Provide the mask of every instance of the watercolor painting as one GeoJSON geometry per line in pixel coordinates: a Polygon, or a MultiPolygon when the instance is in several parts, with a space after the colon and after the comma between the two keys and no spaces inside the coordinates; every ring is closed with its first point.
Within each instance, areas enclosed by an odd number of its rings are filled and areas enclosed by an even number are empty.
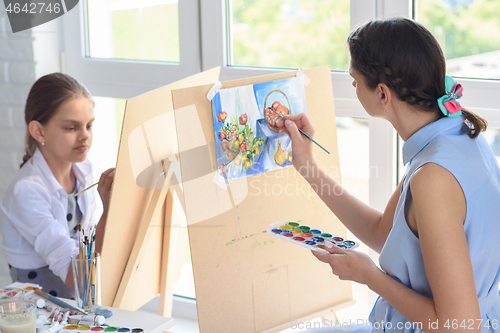
{"type": "Polygon", "coordinates": [[[274,170],[292,165],[292,157],[291,141],[287,134],[280,134],[276,124],[280,118],[278,114],[283,115],[305,113],[307,114],[307,110],[304,85],[299,78],[293,78],[219,90],[212,100],[212,106],[219,173],[229,180],[274,170]]]}

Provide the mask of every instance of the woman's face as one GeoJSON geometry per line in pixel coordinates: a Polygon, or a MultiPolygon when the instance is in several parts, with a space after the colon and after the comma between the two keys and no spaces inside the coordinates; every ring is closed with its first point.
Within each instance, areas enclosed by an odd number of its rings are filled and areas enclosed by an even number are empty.
{"type": "Polygon", "coordinates": [[[356,71],[352,66],[349,67],[349,73],[353,79],[352,85],[356,90],[356,94],[359,100],[363,107],[370,116],[376,117],[380,117],[383,113],[382,105],[379,98],[379,94],[377,93],[377,89],[373,89],[373,90],[366,86],[364,79],[361,74],[356,71]]]}
{"type": "Polygon", "coordinates": [[[62,103],[47,123],[42,125],[45,140],[43,148],[44,156],[48,155],[57,161],[62,162],[70,162],[72,163],[84,161],[92,143],[92,125],[94,120],[93,103],[88,97],[81,97],[70,99],[62,103]]]}

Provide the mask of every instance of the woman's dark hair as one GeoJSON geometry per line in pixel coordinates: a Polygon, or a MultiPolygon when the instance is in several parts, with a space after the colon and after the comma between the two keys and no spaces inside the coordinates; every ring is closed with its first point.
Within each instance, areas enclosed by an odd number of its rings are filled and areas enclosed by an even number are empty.
{"type": "MultiPolygon", "coordinates": [[[[395,92],[399,100],[415,105],[424,111],[435,112],[444,117],[438,106],[437,99],[446,94],[445,84],[446,66],[444,55],[436,39],[425,27],[415,21],[403,18],[395,18],[391,19],[372,21],[352,32],[348,38],[348,42],[351,58],[351,67],[361,74],[370,89],[375,89],[379,83],[384,83],[395,92]]],[[[469,128],[467,134],[472,138],[476,138],[487,126],[487,121],[471,111],[461,109],[469,128]]]]}
{"type": "MultiPolygon", "coordinates": [[[[73,98],[86,97],[92,100],[91,96],[87,89],[76,80],[68,75],[60,73],[52,73],[39,78],[32,87],[27,98],[25,109],[25,121],[26,125],[35,120],[42,124],[47,123],[62,103],[73,98]]],[[[21,167],[32,157],[35,151],[38,146],[38,142],[33,138],[27,129],[25,144],[25,153],[21,167]]]]}

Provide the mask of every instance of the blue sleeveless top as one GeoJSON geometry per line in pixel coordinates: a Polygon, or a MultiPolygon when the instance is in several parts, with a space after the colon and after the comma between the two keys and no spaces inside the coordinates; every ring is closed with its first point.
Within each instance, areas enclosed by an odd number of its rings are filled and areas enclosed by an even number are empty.
{"type": "MultiPolygon", "coordinates": [[[[466,133],[467,128],[462,117],[449,118],[444,117],[426,126],[415,133],[403,144],[403,161],[407,168],[400,197],[396,208],[392,229],[380,254],[379,260],[381,269],[401,283],[425,296],[432,298],[432,294],[426,274],[419,240],[408,227],[405,217],[405,204],[412,175],[423,165],[430,162],[440,165],[453,174],[460,184],[466,199],[466,217],[464,228],[468,244],[483,325],[482,332],[500,332],[500,309],[499,292],[500,270],[500,170],[492,150],[482,135],[475,139],[470,139],[466,133]],[[490,327],[485,327],[488,318],[490,327]]],[[[405,319],[400,313],[380,296],[369,317],[375,332],[423,332],[405,319]]],[[[475,326],[479,325],[478,317],[475,326]]],[[[425,328],[428,323],[423,323],[425,328]]]]}

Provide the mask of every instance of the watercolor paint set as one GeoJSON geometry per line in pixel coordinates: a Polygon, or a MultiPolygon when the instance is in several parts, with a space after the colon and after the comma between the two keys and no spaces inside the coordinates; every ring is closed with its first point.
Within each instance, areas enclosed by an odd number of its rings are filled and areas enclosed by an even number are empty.
{"type": "Polygon", "coordinates": [[[349,240],[343,238],[321,230],[312,228],[308,225],[302,224],[296,221],[289,221],[289,222],[273,225],[274,226],[265,232],[276,237],[312,250],[320,252],[327,253],[324,242],[329,241],[344,249],[354,249],[358,247],[360,243],[349,240]]]}
{"type": "Polygon", "coordinates": [[[73,325],[68,325],[62,328],[63,329],[58,332],[63,333],[78,333],[101,332],[114,332],[135,333],[145,333],[144,329],[140,328],[117,327],[115,326],[93,326],[85,325],[71,324],[73,325]]]}
{"type": "Polygon", "coordinates": [[[0,299],[19,297],[24,294],[25,297],[34,293],[36,288],[40,286],[34,284],[20,283],[16,282],[8,286],[3,289],[0,289],[0,299]]]}

